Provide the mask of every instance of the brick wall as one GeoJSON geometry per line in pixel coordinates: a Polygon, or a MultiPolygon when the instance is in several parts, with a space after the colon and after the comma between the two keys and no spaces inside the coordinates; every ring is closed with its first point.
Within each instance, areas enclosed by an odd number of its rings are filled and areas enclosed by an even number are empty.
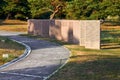
{"type": "Polygon", "coordinates": [[[56,39],[71,43],[79,44],[81,46],[85,46],[85,48],[96,49],[100,49],[100,21],[96,20],[41,20],[31,19],[29,20],[28,21],[28,33],[30,34],[39,35],[43,37],[47,37],[56,38],[56,39]]]}

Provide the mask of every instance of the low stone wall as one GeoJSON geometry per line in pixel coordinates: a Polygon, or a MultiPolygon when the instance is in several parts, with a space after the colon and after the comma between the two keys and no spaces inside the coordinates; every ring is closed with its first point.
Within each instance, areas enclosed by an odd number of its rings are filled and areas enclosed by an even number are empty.
{"type": "Polygon", "coordinates": [[[28,33],[30,34],[39,35],[43,37],[57,38],[55,39],[60,40],[61,40],[66,42],[78,44],[81,46],[85,46],[85,48],[96,49],[100,49],[100,21],[98,20],[41,20],[32,19],[28,20],[28,33]]]}

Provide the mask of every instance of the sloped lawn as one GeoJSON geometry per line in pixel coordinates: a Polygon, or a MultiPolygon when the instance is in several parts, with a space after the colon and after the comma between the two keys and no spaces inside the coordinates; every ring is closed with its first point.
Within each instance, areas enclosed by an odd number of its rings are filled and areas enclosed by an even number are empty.
{"type": "Polygon", "coordinates": [[[8,39],[9,38],[1,37],[0,35],[0,65],[1,65],[12,60],[16,58],[22,54],[24,53],[25,47],[22,45],[8,39]]]}

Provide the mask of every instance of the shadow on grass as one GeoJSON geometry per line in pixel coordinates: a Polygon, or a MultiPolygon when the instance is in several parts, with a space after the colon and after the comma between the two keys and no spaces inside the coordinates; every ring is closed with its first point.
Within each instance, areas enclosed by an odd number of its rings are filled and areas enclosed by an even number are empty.
{"type": "Polygon", "coordinates": [[[120,46],[112,46],[114,47],[110,46],[111,47],[105,47],[100,49],[119,49],[120,47],[120,46]]]}
{"type": "Polygon", "coordinates": [[[120,22],[118,21],[105,21],[103,24],[103,25],[108,26],[120,26],[120,22]]]}
{"type": "Polygon", "coordinates": [[[118,30],[108,30],[110,31],[104,30],[106,31],[101,31],[101,49],[115,49],[120,48],[120,34],[119,36],[120,31],[118,30]]]}
{"type": "Polygon", "coordinates": [[[120,80],[120,57],[116,56],[114,56],[104,55],[106,56],[100,55],[101,56],[97,55],[81,55],[79,56],[75,56],[71,57],[71,61],[64,66],[59,72],[49,79],[50,80],[120,80]]]}

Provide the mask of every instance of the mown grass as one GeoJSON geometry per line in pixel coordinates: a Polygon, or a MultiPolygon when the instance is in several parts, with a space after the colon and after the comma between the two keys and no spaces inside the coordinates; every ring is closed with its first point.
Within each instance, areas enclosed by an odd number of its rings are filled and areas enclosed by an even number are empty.
{"type": "Polygon", "coordinates": [[[10,39],[3,37],[0,36],[0,65],[1,65],[14,59],[18,57],[19,56],[24,53],[25,47],[22,45],[10,40],[10,39]],[[3,55],[4,54],[8,54],[8,58],[4,58],[3,55]]]}
{"type": "Polygon", "coordinates": [[[120,27],[118,22],[116,23],[110,23],[106,22],[108,23],[103,24],[101,28],[102,32],[101,33],[101,45],[102,49],[100,50],[86,49],[83,47],[78,46],[80,45],[75,45],[59,41],[51,39],[39,37],[40,36],[28,35],[21,35],[23,36],[27,36],[31,38],[46,40],[53,42],[55,42],[65,46],[66,47],[71,51],[71,56],[67,64],[54,75],[48,80],[120,80],[120,55],[119,38],[120,27]],[[115,25],[116,24],[118,25],[115,25]]]}
{"type": "Polygon", "coordinates": [[[27,22],[26,21],[14,20],[0,20],[0,30],[10,31],[19,32],[27,32],[27,22]]]}

